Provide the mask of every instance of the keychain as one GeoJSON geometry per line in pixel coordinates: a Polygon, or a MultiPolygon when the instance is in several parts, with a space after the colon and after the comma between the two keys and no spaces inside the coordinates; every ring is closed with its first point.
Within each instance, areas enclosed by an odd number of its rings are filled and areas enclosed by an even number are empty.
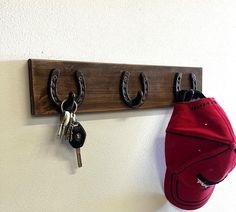
{"type": "Polygon", "coordinates": [[[70,143],[71,146],[76,149],[77,161],[78,167],[82,167],[82,162],[80,149],[84,144],[86,137],[86,133],[84,129],[78,120],[76,114],[75,114],[78,108],[78,105],[74,99],[72,103],[73,104],[69,105],[68,104],[68,100],[69,99],[65,100],[61,103],[61,119],[60,117],[61,122],[59,126],[57,135],[63,140],[70,143]],[[64,108],[67,103],[67,109],[64,108]]]}

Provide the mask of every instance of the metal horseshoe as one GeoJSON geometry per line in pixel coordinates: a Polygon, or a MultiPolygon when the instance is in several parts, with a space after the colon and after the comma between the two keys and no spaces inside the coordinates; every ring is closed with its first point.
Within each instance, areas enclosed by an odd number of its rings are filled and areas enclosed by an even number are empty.
{"type": "MultiPolygon", "coordinates": [[[[69,103],[68,105],[70,105],[71,109],[66,108],[64,109],[73,110],[74,105],[73,105],[74,100],[76,103],[78,108],[81,105],[85,97],[85,82],[83,76],[81,72],[77,70],[75,73],[75,77],[78,85],[78,94],[77,96],[72,92],[69,93],[69,95],[68,99],[69,103]],[[71,105],[71,103],[70,101],[73,101],[71,105]]],[[[60,108],[62,104],[62,101],[59,99],[58,94],[57,82],[60,74],[60,70],[58,69],[53,69],[50,74],[49,81],[48,85],[49,89],[48,93],[51,100],[56,106],[60,108]]]]}
{"type": "Polygon", "coordinates": [[[189,76],[190,83],[191,85],[191,89],[189,90],[183,90],[181,89],[182,73],[176,73],[174,81],[173,91],[175,99],[175,102],[189,101],[193,99],[201,98],[205,98],[205,97],[201,92],[197,90],[197,79],[195,74],[194,73],[190,73],[189,76]]]}
{"type": "Polygon", "coordinates": [[[144,73],[141,73],[139,76],[140,81],[142,88],[142,90],[137,92],[137,96],[136,97],[132,99],[129,97],[128,90],[128,84],[130,73],[131,72],[125,71],[122,73],[120,84],[120,93],[123,100],[125,104],[132,108],[137,108],[141,106],[144,102],[147,96],[148,92],[148,81],[144,73]]]}

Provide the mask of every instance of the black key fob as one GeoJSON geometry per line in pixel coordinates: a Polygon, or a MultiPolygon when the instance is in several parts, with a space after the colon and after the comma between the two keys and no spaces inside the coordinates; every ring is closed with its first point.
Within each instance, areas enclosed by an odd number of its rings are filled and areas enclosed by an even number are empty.
{"type": "Polygon", "coordinates": [[[86,133],[84,129],[80,123],[79,122],[75,122],[72,130],[72,138],[69,142],[73,148],[81,148],[83,145],[85,141],[86,137],[86,133]]]}

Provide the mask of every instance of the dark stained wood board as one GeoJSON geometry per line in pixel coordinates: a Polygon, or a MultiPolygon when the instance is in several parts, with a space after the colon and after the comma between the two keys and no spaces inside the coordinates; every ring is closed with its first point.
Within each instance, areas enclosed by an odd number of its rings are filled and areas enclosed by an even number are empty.
{"type": "Polygon", "coordinates": [[[129,80],[129,95],[134,98],[141,87],[139,79],[139,75],[142,71],[146,75],[149,85],[149,91],[146,99],[143,105],[137,109],[158,108],[169,107],[173,105],[174,101],[173,88],[174,77],[177,72],[183,73],[182,86],[183,89],[190,89],[189,73],[194,73],[197,78],[197,89],[201,91],[202,89],[202,68],[198,67],[183,67],[165,66],[143,65],[114,64],[106,63],[79,62],[67,61],[30,59],[28,60],[29,70],[31,106],[31,111],[32,115],[42,116],[43,115],[53,115],[58,113],[58,109],[51,101],[48,94],[48,82],[51,70],[57,68],[58,68],[62,71],[58,80],[58,95],[61,100],[66,99],[70,91],[77,93],[77,88],[75,79],[73,74],[75,70],[79,70],[83,74],[86,86],[85,97],[84,101],[78,109],[78,113],[93,112],[102,112],[126,110],[132,109],[124,103],[120,95],[120,79],[123,71],[129,71],[131,74],[129,80]]]}

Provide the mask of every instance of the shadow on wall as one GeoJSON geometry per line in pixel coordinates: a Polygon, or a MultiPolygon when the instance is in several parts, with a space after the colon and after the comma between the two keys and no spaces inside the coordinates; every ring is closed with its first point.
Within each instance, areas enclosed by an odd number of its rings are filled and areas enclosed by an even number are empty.
{"type": "Polygon", "coordinates": [[[126,212],[156,212],[160,210],[165,204],[167,201],[163,195],[155,193],[130,193],[130,194],[123,196],[108,196],[110,197],[100,201],[96,201],[100,204],[91,205],[91,211],[99,211],[126,212]]]}
{"type": "Polygon", "coordinates": [[[159,182],[164,193],[164,181],[166,168],[165,157],[165,134],[167,126],[169,122],[172,110],[172,109],[169,110],[165,110],[165,114],[163,116],[162,120],[159,121],[162,123],[162,124],[158,126],[158,131],[157,131],[153,149],[154,151],[154,158],[157,171],[158,175],[159,182]]]}

